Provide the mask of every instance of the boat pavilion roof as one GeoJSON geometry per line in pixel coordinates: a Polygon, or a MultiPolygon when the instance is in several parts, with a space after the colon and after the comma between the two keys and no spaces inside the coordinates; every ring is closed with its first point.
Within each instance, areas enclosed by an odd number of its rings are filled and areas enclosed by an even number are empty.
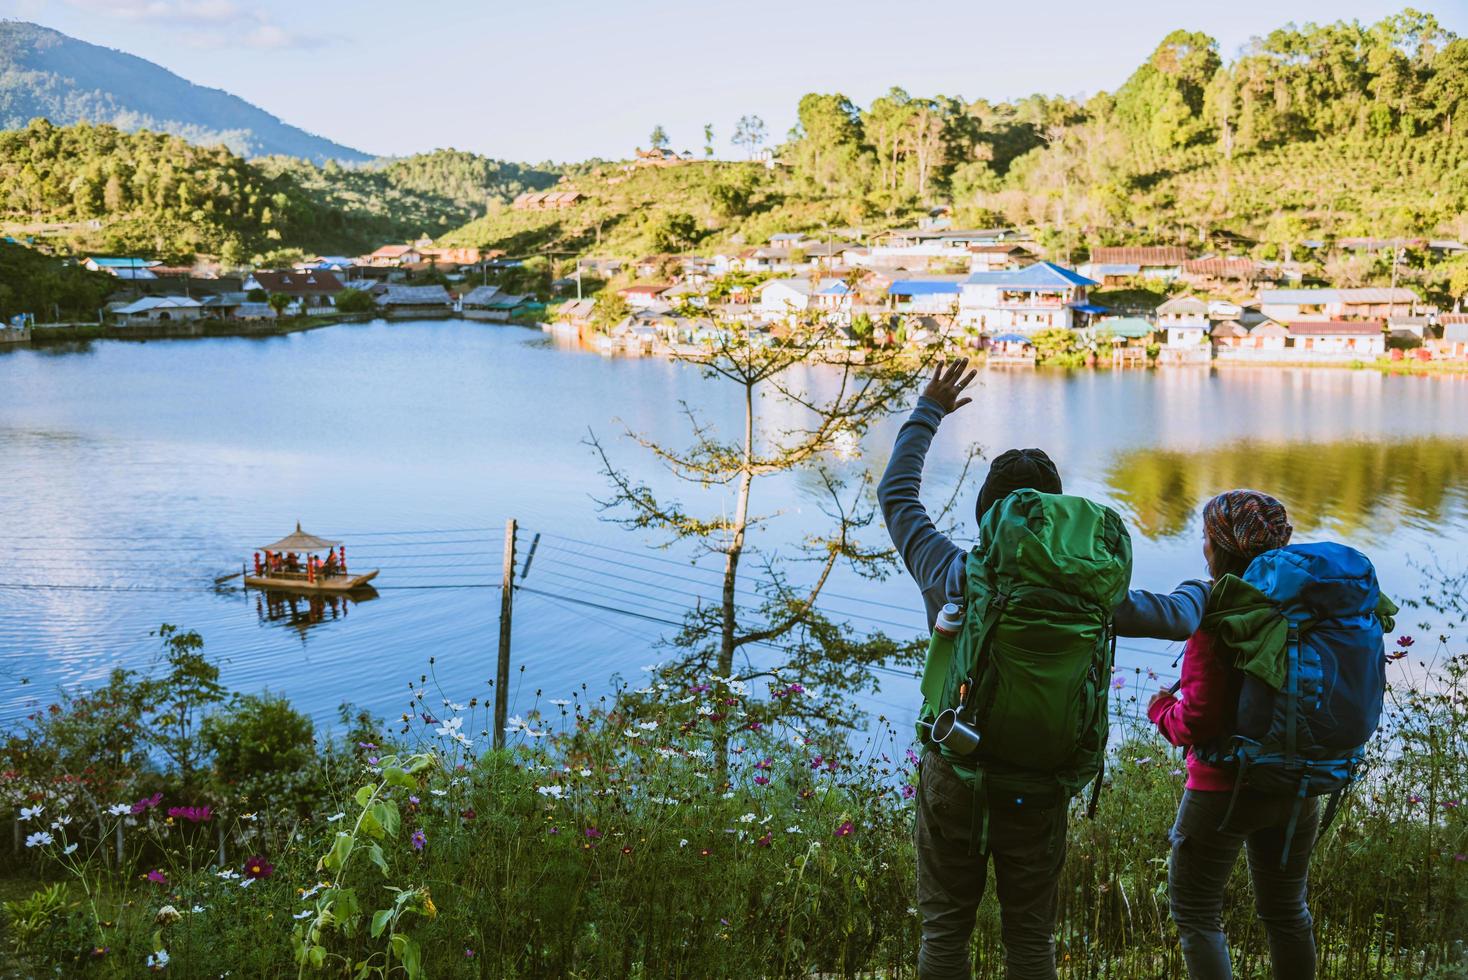
{"type": "Polygon", "coordinates": [[[303,532],[298,521],[294,532],[272,544],[264,546],[260,550],[275,553],[313,553],[329,551],[340,545],[340,541],[328,540],[303,532]]]}

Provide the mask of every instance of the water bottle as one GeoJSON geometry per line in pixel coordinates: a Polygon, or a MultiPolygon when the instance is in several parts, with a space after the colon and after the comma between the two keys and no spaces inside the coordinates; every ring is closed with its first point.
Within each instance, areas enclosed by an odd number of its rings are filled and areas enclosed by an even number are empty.
{"type": "Polygon", "coordinates": [[[930,717],[936,712],[943,696],[943,686],[948,675],[955,648],[955,640],[963,624],[963,610],[958,604],[948,603],[942,607],[937,617],[927,652],[920,688],[930,717]]]}

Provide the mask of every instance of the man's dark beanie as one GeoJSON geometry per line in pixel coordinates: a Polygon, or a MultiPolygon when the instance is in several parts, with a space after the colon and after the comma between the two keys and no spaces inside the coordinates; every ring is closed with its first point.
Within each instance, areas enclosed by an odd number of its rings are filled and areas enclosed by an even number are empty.
{"type": "Polygon", "coordinates": [[[979,494],[976,509],[976,519],[981,522],[990,508],[1014,491],[1022,489],[1032,489],[1047,493],[1062,493],[1062,484],[1057,468],[1045,452],[1036,448],[1008,450],[995,458],[979,494]]]}

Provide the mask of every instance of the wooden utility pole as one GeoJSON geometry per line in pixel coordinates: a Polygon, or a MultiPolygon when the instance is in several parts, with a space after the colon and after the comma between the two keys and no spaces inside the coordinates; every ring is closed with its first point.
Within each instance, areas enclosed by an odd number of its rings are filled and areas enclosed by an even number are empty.
{"type": "Polygon", "coordinates": [[[507,717],[510,668],[511,630],[515,565],[515,540],[517,528],[516,519],[507,520],[504,545],[498,659],[495,688],[494,727],[493,744],[496,749],[504,748],[507,717]]]}

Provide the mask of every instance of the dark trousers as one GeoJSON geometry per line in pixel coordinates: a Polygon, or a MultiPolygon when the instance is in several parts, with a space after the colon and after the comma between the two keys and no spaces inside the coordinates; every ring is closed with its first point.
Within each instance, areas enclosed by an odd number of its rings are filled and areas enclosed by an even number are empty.
{"type": "Polygon", "coordinates": [[[1316,957],[1312,918],[1307,904],[1308,868],[1319,825],[1317,800],[1304,801],[1286,854],[1285,833],[1296,800],[1292,797],[1265,796],[1243,791],[1225,828],[1219,829],[1229,804],[1230,792],[1186,790],[1170,838],[1172,843],[1168,880],[1172,915],[1179,932],[1184,957],[1191,980],[1232,980],[1228,946],[1221,924],[1225,887],[1241,849],[1246,849],[1257,913],[1268,934],[1273,974],[1276,980],[1311,980],[1315,975],[1316,957]]]}
{"type": "Polygon", "coordinates": [[[1019,800],[996,793],[989,794],[988,853],[970,853],[975,801],[973,790],[935,750],[929,749],[922,760],[915,832],[918,906],[922,921],[918,972],[921,980],[969,979],[972,965],[970,942],[986,883],[988,861],[992,855],[1001,914],[1001,926],[1008,980],[1053,980],[1056,976],[1054,937],[1058,880],[1065,856],[1068,799],[1019,800]]]}

